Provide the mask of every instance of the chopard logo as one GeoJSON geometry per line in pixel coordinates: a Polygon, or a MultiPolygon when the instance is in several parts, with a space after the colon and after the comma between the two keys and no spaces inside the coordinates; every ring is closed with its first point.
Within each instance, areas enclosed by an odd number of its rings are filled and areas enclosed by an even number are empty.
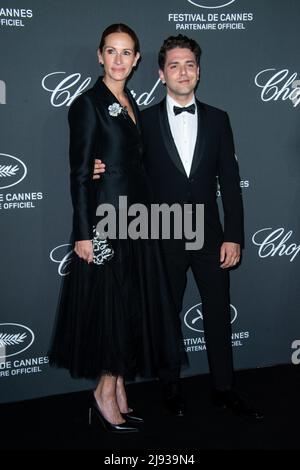
{"type": "MultiPolygon", "coordinates": [[[[55,107],[70,106],[75,99],[88,87],[91,81],[91,76],[83,79],[80,73],[74,73],[67,76],[65,72],[60,71],[47,74],[42,80],[41,82],[43,89],[50,93],[50,99],[51,105],[55,107]],[[64,78],[58,82],[57,79],[61,77],[63,74],[64,78]]],[[[154,92],[162,82],[159,78],[153,86],[150,91],[143,92],[138,95],[134,90],[130,91],[139,106],[149,106],[155,99],[154,92]]]]}
{"type": "Polygon", "coordinates": [[[24,325],[15,323],[2,323],[0,326],[0,358],[5,358],[19,354],[29,348],[32,344],[34,340],[34,335],[33,331],[24,325]]]}
{"type": "MultiPolygon", "coordinates": [[[[193,306],[185,313],[184,318],[184,322],[187,327],[192,330],[198,332],[204,332],[203,326],[202,324],[203,320],[202,309],[201,310],[202,303],[200,303],[193,306]]],[[[234,306],[230,304],[231,320],[231,324],[234,323],[237,318],[237,310],[234,306]]]]}
{"type": "Polygon", "coordinates": [[[254,233],[252,237],[252,241],[254,245],[259,246],[258,254],[260,258],[274,257],[275,255],[282,256],[284,255],[290,257],[290,262],[294,261],[294,260],[300,251],[300,246],[295,243],[286,244],[287,240],[289,240],[293,233],[292,229],[286,233],[284,228],[280,228],[273,230],[273,228],[264,228],[254,233]]]}
{"type": "Polygon", "coordinates": [[[16,185],[24,179],[27,173],[27,169],[24,163],[19,159],[13,156],[4,153],[0,153],[0,189],[8,188],[16,185]]]}
{"type": "Polygon", "coordinates": [[[261,71],[255,76],[255,85],[261,89],[261,98],[263,102],[273,101],[277,101],[280,99],[283,101],[290,99],[295,107],[300,103],[300,91],[299,80],[297,80],[297,72],[290,74],[289,69],[283,69],[277,72],[275,68],[269,68],[261,71]]]}
{"type": "Polygon", "coordinates": [[[188,0],[188,2],[196,6],[207,9],[213,9],[222,8],[231,4],[235,2],[237,0],[231,0],[226,2],[225,0],[221,1],[213,0],[200,0],[196,1],[188,0]]]}
{"type": "Polygon", "coordinates": [[[91,77],[88,77],[80,83],[81,77],[81,73],[75,73],[67,76],[57,84],[54,83],[53,76],[57,79],[57,75],[64,75],[67,73],[59,71],[60,72],[53,72],[46,75],[42,80],[42,86],[46,91],[51,92],[51,96],[50,100],[53,107],[60,107],[65,105],[70,106],[77,96],[78,96],[87,88],[91,81],[91,77]],[[71,93],[70,89],[72,88],[72,93],[71,93]]]}
{"type": "Polygon", "coordinates": [[[63,277],[69,274],[68,267],[71,261],[73,252],[73,249],[72,249],[66,253],[66,247],[70,247],[72,245],[70,244],[64,244],[56,247],[50,252],[50,260],[58,264],[58,274],[63,277]]]}

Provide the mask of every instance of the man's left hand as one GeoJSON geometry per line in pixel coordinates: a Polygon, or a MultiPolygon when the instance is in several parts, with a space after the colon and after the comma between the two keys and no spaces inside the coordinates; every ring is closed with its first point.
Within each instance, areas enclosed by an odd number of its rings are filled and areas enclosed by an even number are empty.
{"type": "Polygon", "coordinates": [[[224,269],[232,267],[238,264],[240,260],[240,252],[241,254],[240,246],[239,244],[231,242],[225,242],[221,245],[220,254],[220,263],[221,263],[220,267],[224,269]]]}

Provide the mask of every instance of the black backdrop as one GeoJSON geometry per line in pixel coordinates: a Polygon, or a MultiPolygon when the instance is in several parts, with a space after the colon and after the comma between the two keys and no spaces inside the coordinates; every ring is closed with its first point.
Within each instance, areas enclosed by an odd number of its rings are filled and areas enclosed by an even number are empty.
{"type": "MultiPolygon", "coordinates": [[[[46,355],[54,319],[61,277],[68,272],[69,238],[71,223],[71,206],[68,182],[68,136],[67,117],[68,107],[77,94],[94,82],[99,73],[96,55],[100,34],[105,27],[114,22],[124,22],[136,29],[142,44],[142,62],[129,84],[141,108],[157,102],[164,95],[164,87],[158,82],[157,52],[164,38],[171,34],[184,33],[198,39],[203,50],[201,81],[197,94],[200,100],[228,111],[234,132],[237,157],[240,167],[246,216],[246,247],[241,268],[231,273],[234,360],[236,368],[250,368],[291,362],[293,342],[300,336],[299,293],[300,228],[298,215],[299,195],[299,101],[299,25],[300,3],[296,0],[171,0],[162,1],[132,0],[112,0],[108,2],[96,0],[11,0],[0,3],[0,49],[1,53],[0,84],[0,206],[1,228],[0,365],[1,401],[5,402],[84,389],[92,385],[85,381],[73,381],[65,371],[50,369],[46,355]]],[[[201,301],[190,275],[182,315],[185,344],[190,356],[190,368],[183,371],[184,376],[208,371],[201,319],[201,301]]]]}

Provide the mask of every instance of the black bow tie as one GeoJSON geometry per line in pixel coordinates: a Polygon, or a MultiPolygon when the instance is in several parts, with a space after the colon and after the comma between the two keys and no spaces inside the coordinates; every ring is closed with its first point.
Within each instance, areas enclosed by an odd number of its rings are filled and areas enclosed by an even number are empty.
{"type": "Polygon", "coordinates": [[[192,114],[195,114],[195,108],[196,108],[194,103],[187,107],[181,107],[173,106],[173,110],[175,115],[176,116],[180,114],[185,111],[192,114]]]}

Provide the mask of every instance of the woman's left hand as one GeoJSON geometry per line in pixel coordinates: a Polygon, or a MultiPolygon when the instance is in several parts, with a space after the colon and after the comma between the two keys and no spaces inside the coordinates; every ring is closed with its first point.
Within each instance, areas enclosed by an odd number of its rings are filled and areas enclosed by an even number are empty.
{"type": "Polygon", "coordinates": [[[93,261],[93,248],[92,241],[90,240],[82,240],[80,241],[76,241],[75,244],[74,250],[77,255],[82,259],[90,263],[93,261]]]}

